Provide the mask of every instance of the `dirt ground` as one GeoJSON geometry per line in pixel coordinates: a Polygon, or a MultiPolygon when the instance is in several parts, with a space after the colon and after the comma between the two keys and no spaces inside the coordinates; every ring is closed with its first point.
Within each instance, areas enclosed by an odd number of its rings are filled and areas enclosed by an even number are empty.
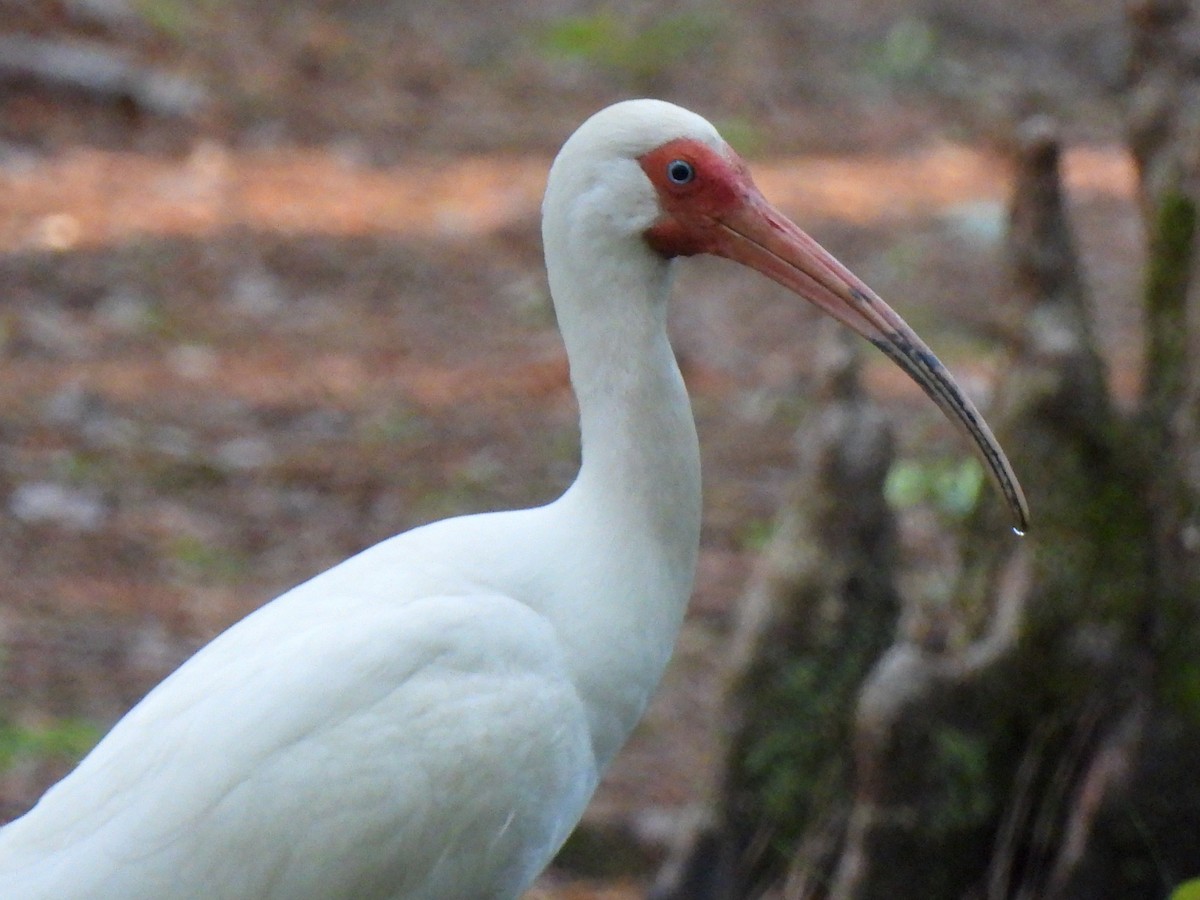
{"type": "MultiPolygon", "coordinates": [[[[302,0],[273,15],[248,0],[0,3],[1,36],[92,44],[116,55],[148,85],[181,78],[194,90],[186,110],[156,107],[145,95],[49,85],[40,77],[0,75],[0,713],[0,821],[20,813],[68,766],[76,753],[207,638],[288,587],[386,536],[440,516],[548,501],[571,480],[578,455],[575,412],[541,266],[536,214],[553,150],[588,113],[619,97],[653,93],[706,113],[745,151],[765,192],[901,311],[980,399],[1003,373],[1005,143],[1014,121],[1038,109],[1057,116],[1068,144],[1067,181],[1100,332],[1120,396],[1138,391],[1137,271],[1142,247],[1115,99],[1124,66],[1120,3],[1104,0],[750,3],[733,9],[720,4],[572,3],[457,4],[302,0]]],[[[697,591],[675,661],[648,716],[601,789],[587,819],[598,833],[632,835],[651,857],[706,788],[713,767],[720,673],[730,618],[787,480],[815,344],[826,332],[814,314],[762,280],[715,261],[694,260],[680,273],[673,329],[701,431],[706,481],[705,524],[697,591]]],[[[905,453],[935,460],[966,452],[919,393],[880,361],[872,361],[867,380],[894,419],[905,453]]],[[[646,867],[614,853],[589,872],[552,872],[538,897],[634,897],[646,867]]],[[[930,567],[942,522],[921,505],[903,511],[910,570],[930,567]]]]}

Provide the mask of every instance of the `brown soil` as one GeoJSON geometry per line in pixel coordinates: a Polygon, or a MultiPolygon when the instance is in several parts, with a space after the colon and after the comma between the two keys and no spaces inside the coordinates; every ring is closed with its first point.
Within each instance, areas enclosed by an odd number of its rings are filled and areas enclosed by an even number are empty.
{"type": "MultiPolygon", "coordinates": [[[[621,94],[657,92],[747,131],[759,187],[893,303],[980,396],[1002,373],[1006,291],[1000,241],[1008,171],[995,138],[1033,94],[1065,120],[1067,183],[1114,384],[1126,399],[1138,391],[1137,266],[1141,251],[1130,169],[1105,99],[1117,7],[1062,0],[1011,12],[1011,4],[872,3],[751,4],[744,20],[710,10],[717,33],[650,73],[536,50],[550,23],[526,3],[501,28],[469,3],[451,20],[386,3],[387,40],[368,4],[304,3],[268,22],[250,2],[209,3],[182,24],[81,24],[65,3],[31,3],[7,27],[65,39],[87,37],[203,82],[216,99],[204,113],[185,122],[31,84],[0,86],[0,499],[0,625],[3,717],[33,732],[66,716],[107,725],[205,639],[289,586],[385,536],[442,515],[547,501],[571,479],[576,457],[575,414],[541,268],[536,213],[552,148],[590,111],[621,94]],[[919,72],[872,74],[901,22],[937,37],[925,66],[966,65],[955,92],[919,72]],[[1015,91],[1028,74],[1037,90],[1015,91]]],[[[717,691],[730,613],[787,480],[818,320],[766,282],[715,261],[694,260],[679,279],[674,331],[700,425],[706,476],[706,520],[696,598],[675,661],[647,718],[600,791],[588,819],[632,830],[654,847],[682,811],[702,797],[714,765],[717,691]]],[[[916,390],[880,361],[868,370],[869,385],[893,413],[906,452],[939,456],[963,451],[916,390]]],[[[0,779],[0,818],[20,813],[70,762],[54,755],[22,755],[0,779]]],[[[558,873],[534,897],[636,897],[637,881],[572,879],[558,873]]],[[[916,567],[938,521],[920,509],[907,515],[905,538],[916,567]]],[[[164,0],[157,16],[186,15],[164,0]]]]}

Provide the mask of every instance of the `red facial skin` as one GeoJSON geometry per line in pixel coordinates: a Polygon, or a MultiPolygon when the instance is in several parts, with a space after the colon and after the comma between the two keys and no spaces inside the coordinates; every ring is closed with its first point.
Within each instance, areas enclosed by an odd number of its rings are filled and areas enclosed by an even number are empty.
{"type": "Polygon", "coordinates": [[[737,155],[724,156],[706,145],[687,139],[677,139],[661,146],[642,157],[639,162],[656,189],[665,215],[644,235],[650,246],[667,258],[717,252],[725,237],[717,220],[751,200],[751,192],[757,194],[747,166],[737,155]],[[692,166],[696,177],[686,184],[676,184],[667,175],[668,167],[674,160],[683,160],[692,166]]]}
{"type": "Polygon", "coordinates": [[[985,421],[934,354],[898,314],[813,239],[765,200],[754,184],[747,166],[728,146],[719,151],[692,139],[674,139],[643,155],[638,162],[658,194],[662,215],[643,235],[651,248],[666,258],[707,253],[730,259],[757,270],[806,299],[871,341],[903,369],[970,438],[1012,510],[1016,532],[1023,533],[1028,525],[1028,506],[1011,466],[985,421]],[[684,184],[676,183],[668,175],[675,160],[689,163],[695,176],[684,184]]]}
{"type": "Polygon", "coordinates": [[[664,216],[643,234],[650,246],[666,258],[707,253],[728,258],[757,270],[788,287],[873,341],[880,323],[858,308],[882,303],[868,287],[762,196],[752,178],[747,164],[728,146],[723,153],[691,139],[678,139],[660,146],[638,160],[657,192],[664,216]],[[669,165],[679,159],[691,164],[696,177],[686,184],[676,184],[667,175],[669,165]]]}

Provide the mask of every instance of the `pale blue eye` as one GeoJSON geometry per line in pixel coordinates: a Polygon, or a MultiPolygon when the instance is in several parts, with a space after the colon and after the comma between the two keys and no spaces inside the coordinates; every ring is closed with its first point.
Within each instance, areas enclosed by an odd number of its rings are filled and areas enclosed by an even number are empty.
{"type": "Polygon", "coordinates": [[[666,170],[668,179],[675,184],[682,185],[691,182],[695,176],[695,171],[692,164],[682,159],[676,159],[669,163],[666,170]]]}

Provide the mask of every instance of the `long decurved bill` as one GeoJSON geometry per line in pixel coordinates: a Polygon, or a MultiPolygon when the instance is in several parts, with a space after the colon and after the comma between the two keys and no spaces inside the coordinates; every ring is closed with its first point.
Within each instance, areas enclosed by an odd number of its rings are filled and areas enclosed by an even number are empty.
{"type": "Polygon", "coordinates": [[[721,232],[710,251],[754,268],[811,302],[873,343],[917,382],[942,411],[970,438],[1013,513],[1015,531],[1025,533],[1030,517],[1025,496],[1006,455],[981,415],[931,350],[906,322],[867,286],[808,235],[754,191],[742,201],[716,218],[721,232]]]}

